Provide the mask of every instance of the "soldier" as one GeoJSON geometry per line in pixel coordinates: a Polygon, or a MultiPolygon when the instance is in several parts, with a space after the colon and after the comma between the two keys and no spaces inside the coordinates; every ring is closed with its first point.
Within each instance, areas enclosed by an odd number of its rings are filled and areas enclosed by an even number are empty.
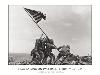
{"type": "Polygon", "coordinates": [[[44,37],[45,49],[44,56],[45,54],[44,58],[44,62],[46,62],[48,57],[50,57],[50,61],[49,64],[54,64],[55,58],[55,56],[52,52],[51,54],[52,50],[53,49],[57,48],[54,46],[54,42],[53,39],[49,39],[47,36],[45,39],[44,37]]]}
{"type": "Polygon", "coordinates": [[[31,56],[33,56],[32,59],[32,63],[35,64],[40,64],[42,62],[39,61],[40,57],[40,55],[36,49],[33,49],[31,52],[31,56]]]}
{"type": "Polygon", "coordinates": [[[63,62],[66,58],[66,56],[67,58],[69,54],[70,56],[70,46],[68,44],[67,46],[63,45],[64,46],[60,46],[58,49],[60,53],[59,53],[55,62],[59,60],[62,56],[64,57],[63,60],[63,62]]]}
{"type": "Polygon", "coordinates": [[[41,63],[42,65],[41,61],[44,57],[44,55],[42,45],[42,40],[43,40],[42,36],[38,39],[36,39],[35,47],[31,52],[31,56],[33,56],[32,60],[34,60],[38,63],[40,64],[41,63]]]}

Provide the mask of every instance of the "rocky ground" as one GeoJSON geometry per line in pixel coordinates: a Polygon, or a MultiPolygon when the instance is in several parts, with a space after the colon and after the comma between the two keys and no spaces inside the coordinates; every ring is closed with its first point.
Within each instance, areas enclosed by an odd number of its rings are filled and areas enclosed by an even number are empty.
{"type": "MultiPolygon", "coordinates": [[[[70,57],[64,58],[66,59],[61,58],[53,64],[48,64],[48,63],[44,65],[92,65],[92,57],[90,56],[79,56],[78,58],[80,59],[76,59],[76,60],[71,57],[70,57]]],[[[11,65],[35,65],[32,61],[32,56],[31,58],[30,54],[23,54],[19,53],[21,54],[9,54],[8,64],[11,65]]],[[[48,61],[47,60],[47,62],[48,62],[48,61]]],[[[41,63],[41,65],[42,65],[42,64],[41,63]]]]}

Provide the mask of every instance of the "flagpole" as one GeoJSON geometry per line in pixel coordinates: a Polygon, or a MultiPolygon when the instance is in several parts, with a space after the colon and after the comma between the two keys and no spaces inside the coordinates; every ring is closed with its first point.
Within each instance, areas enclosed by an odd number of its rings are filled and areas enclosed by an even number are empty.
{"type": "MultiPolygon", "coordinates": [[[[28,14],[30,13],[25,10],[27,13],[32,19],[40,29],[45,35],[48,39],[48,37],[47,34],[43,31],[41,27],[35,22],[33,18],[30,14],[28,14]]],[[[53,45],[57,48],[54,44],[53,45]]]]}
{"type": "MultiPolygon", "coordinates": [[[[42,29],[33,19],[32,17],[32,19],[41,30],[45,35],[47,37],[48,39],[48,37],[44,31],[42,29]]],[[[57,48],[54,43],[53,45],[57,48]]]]}
{"type": "Polygon", "coordinates": [[[25,10],[27,13],[32,19],[40,29],[48,38],[47,34],[42,30],[42,29],[34,20],[32,16],[25,10]]]}

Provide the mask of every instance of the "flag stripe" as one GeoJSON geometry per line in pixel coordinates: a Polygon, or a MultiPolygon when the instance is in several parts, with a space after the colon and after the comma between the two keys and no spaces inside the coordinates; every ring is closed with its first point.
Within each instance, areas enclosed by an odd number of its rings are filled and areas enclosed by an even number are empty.
{"type": "Polygon", "coordinates": [[[42,15],[39,15],[35,17],[34,16],[35,20],[36,20],[43,17],[40,16],[42,15]]]}
{"type": "Polygon", "coordinates": [[[42,18],[40,18],[36,20],[37,24],[42,18]]]}
{"type": "Polygon", "coordinates": [[[37,13],[32,16],[35,17],[41,14],[39,13],[37,13]]]}

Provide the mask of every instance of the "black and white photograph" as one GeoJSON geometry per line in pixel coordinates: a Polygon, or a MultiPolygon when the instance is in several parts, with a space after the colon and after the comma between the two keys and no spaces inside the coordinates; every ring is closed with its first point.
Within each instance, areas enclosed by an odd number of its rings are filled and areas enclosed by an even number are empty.
{"type": "Polygon", "coordinates": [[[8,5],[8,65],[92,65],[92,6],[90,5],[8,5]]]}

